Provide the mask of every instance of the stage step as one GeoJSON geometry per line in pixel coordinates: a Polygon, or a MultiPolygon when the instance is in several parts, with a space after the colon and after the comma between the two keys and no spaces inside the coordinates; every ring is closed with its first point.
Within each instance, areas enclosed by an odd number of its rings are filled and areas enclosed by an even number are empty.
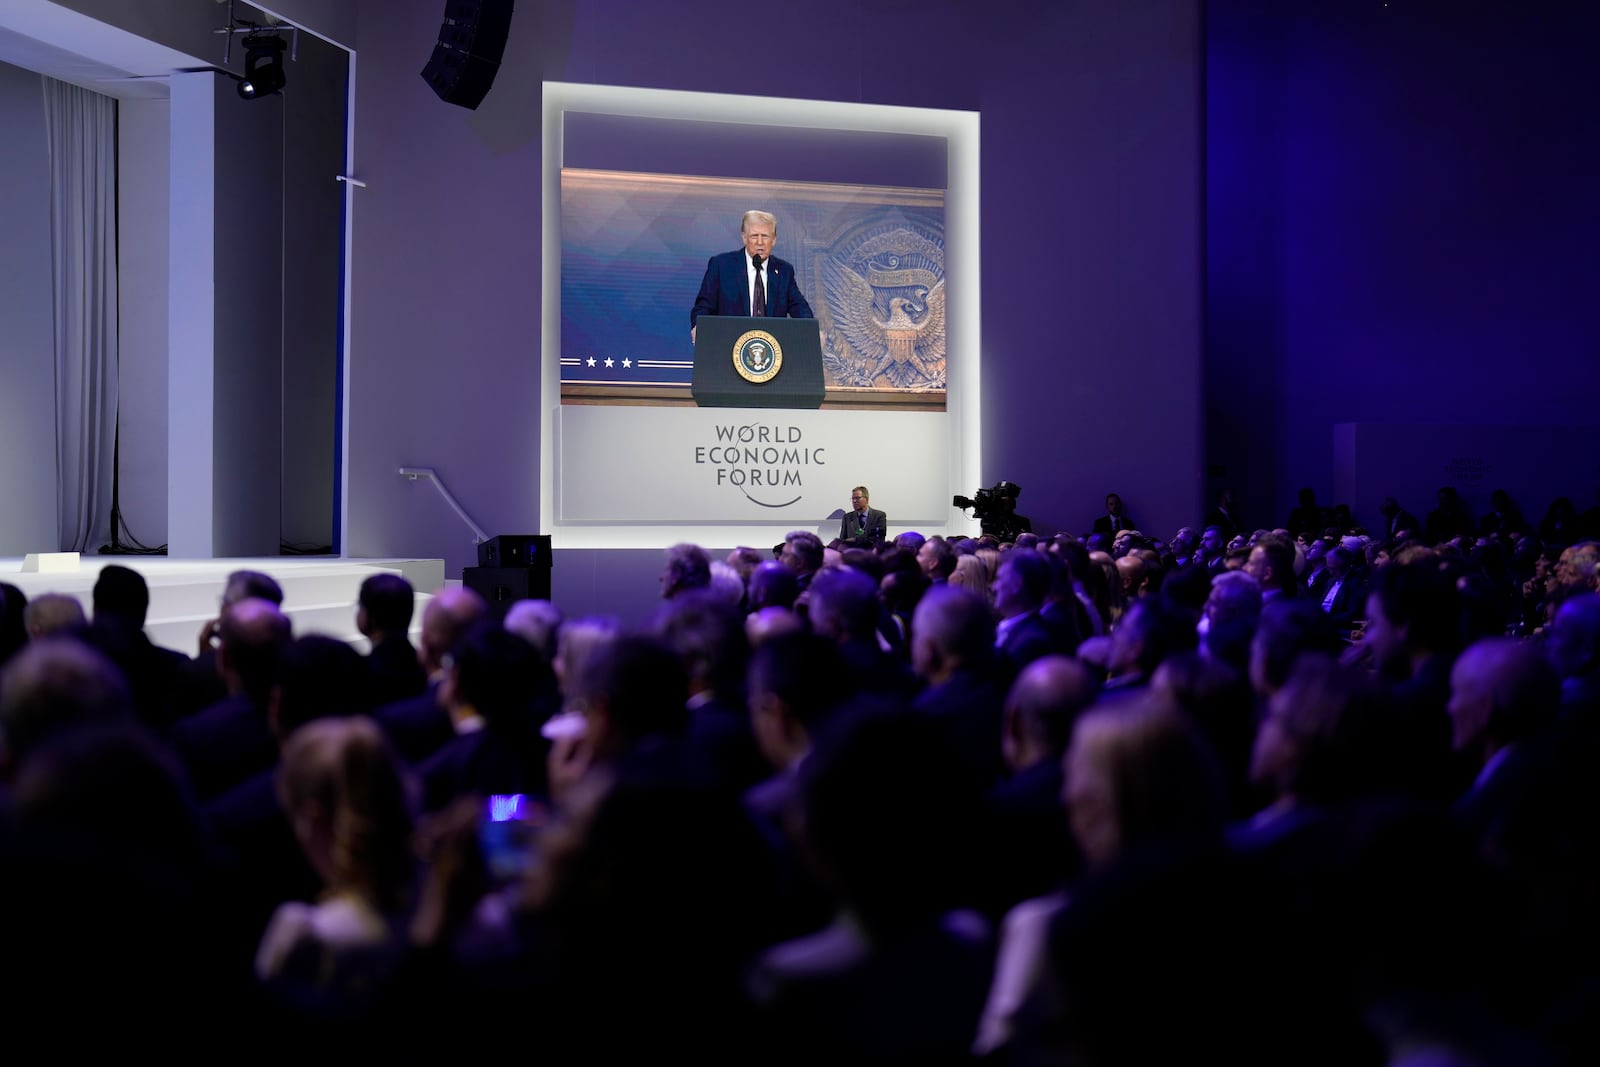
{"type": "Polygon", "coordinates": [[[419,633],[423,608],[433,593],[445,584],[443,560],[240,559],[187,561],[139,557],[83,557],[79,571],[68,573],[20,573],[20,562],[0,561],[0,580],[17,585],[30,598],[46,591],[72,594],[83,604],[86,615],[92,614],[92,590],[101,566],[117,562],[143,574],[151,593],[145,629],[152,642],[194,656],[201,628],[217,613],[228,573],[240,569],[257,570],[272,576],[284,590],[283,608],[297,635],[317,633],[348,641],[364,653],[368,645],[354,625],[360,584],[377,570],[404,575],[418,593],[411,629],[413,642],[419,633]]]}

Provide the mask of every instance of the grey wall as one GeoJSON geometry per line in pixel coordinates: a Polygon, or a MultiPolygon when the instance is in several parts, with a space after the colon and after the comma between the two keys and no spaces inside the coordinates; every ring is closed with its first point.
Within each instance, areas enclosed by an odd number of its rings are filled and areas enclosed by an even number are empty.
{"type": "Polygon", "coordinates": [[[54,373],[48,162],[41,76],[0,63],[0,143],[7,147],[0,155],[0,325],[0,489],[0,556],[57,550],[54,373]]]}
{"type": "Polygon", "coordinates": [[[284,110],[283,167],[283,300],[283,472],[281,530],[284,543],[300,551],[333,549],[336,502],[336,440],[340,344],[343,327],[341,304],[344,187],[336,178],[345,171],[348,53],[302,34],[297,56],[288,73],[290,83],[280,100],[284,110]]]}
{"type": "Polygon", "coordinates": [[[119,410],[121,443],[119,504],[129,536],[151,548],[167,543],[167,453],[168,425],[167,380],[169,176],[170,105],[167,99],[121,100],[118,106],[119,410]]]}
{"type": "Polygon", "coordinates": [[[213,77],[216,113],[214,248],[213,510],[214,554],[221,556],[273,555],[280,545],[284,374],[284,206],[281,162],[285,119],[282,99],[270,97],[242,104],[230,79],[213,77]]]}

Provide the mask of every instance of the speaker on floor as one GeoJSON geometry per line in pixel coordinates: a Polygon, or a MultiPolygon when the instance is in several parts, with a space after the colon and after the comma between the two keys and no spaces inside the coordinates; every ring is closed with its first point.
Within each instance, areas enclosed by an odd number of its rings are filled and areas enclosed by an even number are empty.
{"type": "Polygon", "coordinates": [[[551,577],[549,569],[522,567],[478,567],[463,567],[463,585],[482,596],[496,617],[502,617],[513,602],[524,599],[550,599],[551,577]]]}
{"type": "Polygon", "coordinates": [[[547,569],[551,566],[551,535],[500,535],[478,543],[477,547],[479,567],[541,567],[547,569]]]}
{"type": "Polygon", "coordinates": [[[515,0],[447,0],[438,42],[421,75],[442,101],[475,110],[489,91],[502,60],[515,0]]]}

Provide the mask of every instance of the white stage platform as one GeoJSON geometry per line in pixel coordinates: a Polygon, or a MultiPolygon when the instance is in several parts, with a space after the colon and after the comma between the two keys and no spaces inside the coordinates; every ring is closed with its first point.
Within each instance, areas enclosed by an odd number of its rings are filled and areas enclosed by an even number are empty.
{"type": "Polygon", "coordinates": [[[290,616],[295,635],[321,633],[347,641],[365,652],[366,642],[355,628],[356,603],[361,581],[380,570],[404,575],[417,591],[418,606],[412,621],[413,640],[419,631],[423,604],[446,582],[443,559],[345,559],[334,557],[279,557],[182,560],[156,556],[118,555],[81,555],[75,572],[25,573],[21,557],[0,558],[0,581],[19,587],[30,599],[43,592],[68,593],[81,601],[87,615],[92,615],[92,590],[101,568],[114,563],[140,572],[151,590],[145,631],[154,643],[194,656],[201,626],[216,615],[228,573],[242,568],[270,574],[284,589],[283,611],[290,616]]]}

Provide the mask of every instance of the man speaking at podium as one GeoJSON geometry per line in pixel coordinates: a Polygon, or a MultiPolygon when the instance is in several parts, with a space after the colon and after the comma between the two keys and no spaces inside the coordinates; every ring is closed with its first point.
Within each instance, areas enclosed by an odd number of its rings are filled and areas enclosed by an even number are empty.
{"type": "Polygon", "coordinates": [[[770,213],[752,210],[745,213],[741,225],[744,248],[711,257],[691,314],[691,341],[695,336],[696,323],[700,315],[814,318],[812,309],[800,291],[792,264],[769,255],[776,241],[776,218],[770,213]]]}

